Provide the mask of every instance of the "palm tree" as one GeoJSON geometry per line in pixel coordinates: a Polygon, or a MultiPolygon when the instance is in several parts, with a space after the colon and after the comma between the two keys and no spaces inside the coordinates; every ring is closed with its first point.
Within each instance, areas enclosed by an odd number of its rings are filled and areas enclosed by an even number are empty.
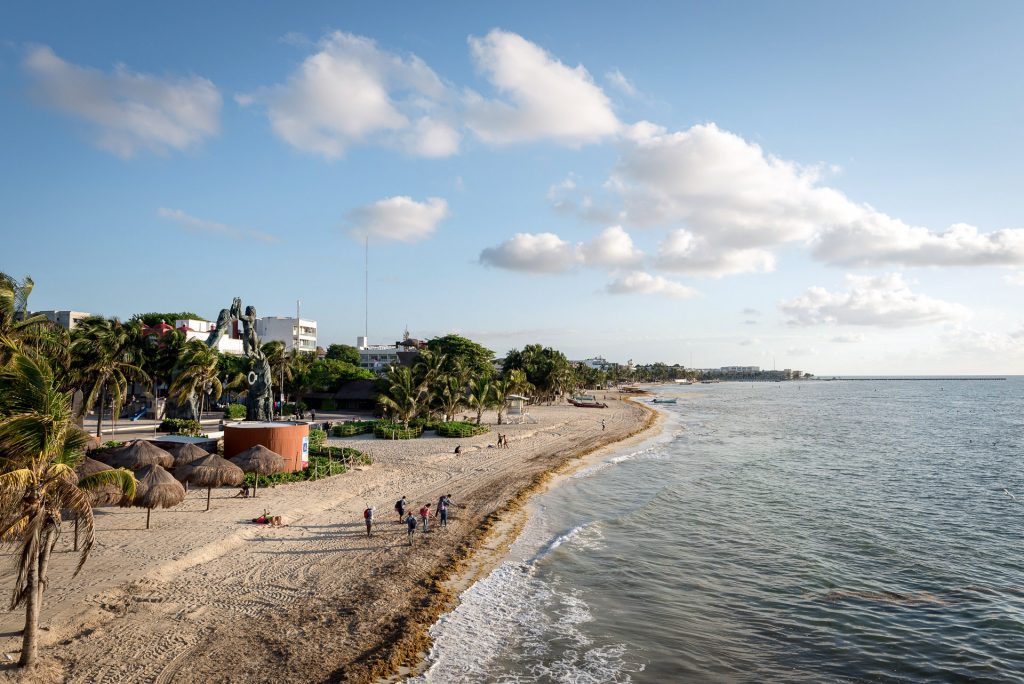
{"type": "Polygon", "coordinates": [[[466,400],[465,384],[458,376],[450,375],[442,378],[437,384],[438,392],[436,396],[436,400],[442,411],[446,421],[453,421],[455,414],[461,406],[465,404],[466,400]]]}
{"type": "Polygon", "coordinates": [[[41,332],[49,327],[47,318],[41,315],[29,316],[27,309],[28,298],[34,286],[32,279],[26,275],[21,282],[0,271],[0,365],[4,365],[14,354],[25,346],[24,342],[31,342],[33,346],[39,346],[41,332]]]}
{"type": "Polygon", "coordinates": [[[207,346],[202,340],[193,340],[187,343],[185,351],[180,360],[181,371],[172,382],[168,392],[179,405],[189,404],[192,420],[201,420],[205,395],[209,392],[214,400],[220,399],[222,391],[222,384],[218,376],[220,354],[217,349],[207,346]]]}
{"type": "Polygon", "coordinates": [[[108,392],[111,398],[112,416],[115,420],[124,402],[130,381],[148,382],[148,377],[138,364],[142,360],[139,345],[141,338],[141,326],[137,321],[125,324],[116,318],[91,317],[80,322],[73,335],[71,350],[77,376],[86,395],[82,410],[83,414],[96,404],[98,398],[96,437],[102,437],[102,418],[105,399],[108,392]]]}
{"type": "Polygon", "coordinates": [[[422,386],[415,383],[410,369],[402,366],[392,366],[389,370],[387,376],[388,387],[385,392],[379,395],[378,402],[386,408],[394,412],[407,428],[410,419],[416,415],[424,394],[422,386]]]}
{"type": "Polygon", "coordinates": [[[503,418],[507,407],[508,397],[515,392],[516,384],[511,378],[503,378],[492,383],[491,390],[491,395],[497,410],[498,425],[502,424],[503,418]]]}
{"type": "Polygon", "coordinates": [[[492,404],[492,384],[487,378],[479,377],[474,380],[470,385],[470,393],[467,399],[468,405],[477,411],[476,421],[477,426],[481,424],[482,416],[483,411],[492,404]]]}
{"type": "Polygon", "coordinates": [[[77,517],[84,528],[84,541],[75,574],[81,570],[93,543],[94,523],[90,501],[83,490],[106,484],[115,484],[129,500],[134,496],[135,481],[130,471],[119,469],[105,470],[78,481],[73,470],[89,437],[72,423],[70,393],[61,391],[51,368],[43,359],[18,352],[0,372],[0,541],[17,547],[16,575],[11,604],[12,610],[24,603],[26,614],[20,665],[25,666],[34,663],[38,652],[38,622],[47,581],[48,564],[61,524],[61,511],[67,511],[77,517]]]}

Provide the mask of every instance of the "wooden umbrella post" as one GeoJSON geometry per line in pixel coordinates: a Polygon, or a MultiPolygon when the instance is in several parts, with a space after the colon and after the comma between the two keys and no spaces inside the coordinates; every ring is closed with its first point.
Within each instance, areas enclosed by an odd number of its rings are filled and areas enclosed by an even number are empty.
{"type": "Polygon", "coordinates": [[[206,511],[210,511],[210,503],[211,497],[212,487],[208,487],[208,491],[207,502],[206,511]]]}
{"type": "Polygon", "coordinates": [[[151,511],[152,509],[147,507],[147,512],[146,527],[147,531],[150,527],[150,519],[151,511]]]}

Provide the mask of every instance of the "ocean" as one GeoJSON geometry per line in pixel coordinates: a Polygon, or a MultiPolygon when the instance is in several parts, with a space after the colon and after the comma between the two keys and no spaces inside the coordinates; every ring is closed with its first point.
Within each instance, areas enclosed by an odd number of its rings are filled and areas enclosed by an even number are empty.
{"type": "Polygon", "coordinates": [[[463,594],[459,606],[431,629],[434,645],[418,684],[464,682],[1024,682],[1024,378],[999,381],[809,381],[778,383],[733,383],[659,388],[658,395],[678,397],[678,404],[658,406],[666,415],[663,433],[636,447],[622,448],[533,500],[530,521],[503,564],[463,594]]]}

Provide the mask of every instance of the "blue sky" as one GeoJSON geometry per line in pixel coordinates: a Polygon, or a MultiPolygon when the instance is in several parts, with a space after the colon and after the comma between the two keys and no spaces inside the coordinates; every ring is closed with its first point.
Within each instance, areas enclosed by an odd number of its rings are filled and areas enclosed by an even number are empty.
{"type": "Polygon", "coordinates": [[[417,337],[462,332],[502,352],[532,342],[554,345],[576,358],[601,354],[611,359],[800,368],[820,373],[1024,373],[1024,218],[1020,215],[1024,48],[1018,40],[1024,9],[1019,3],[580,3],[453,4],[221,3],[135,4],[9,3],[0,7],[0,223],[3,233],[0,270],[34,277],[33,308],[77,309],[124,317],[139,311],[191,309],[211,318],[236,295],[265,315],[289,315],[301,299],[303,315],[319,320],[321,343],[352,342],[363,326],[363,235],[370,234],[370,335],[373,342],[397,340],[406,324],[417,337]]]}

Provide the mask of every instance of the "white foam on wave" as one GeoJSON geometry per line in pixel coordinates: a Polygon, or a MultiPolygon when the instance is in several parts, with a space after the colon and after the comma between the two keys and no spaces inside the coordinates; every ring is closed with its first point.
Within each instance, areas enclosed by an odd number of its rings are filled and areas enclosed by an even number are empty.
{"type": "Polygon", "coordinates": [[[561,591],[530,573],[521,563],[506,562],[464,593],[459,606],[430,629],[434,643],[428,658],[429,666],[423,673],[406,681],[411,684],[433,684],[443,682],[529,682],[548,681],[571,682],[631,682],[630,673],[640,669],[624,661],[625,647],[621,645],[595,645],[579,626],[593,620],[590,609],[577,591],[561,591]]]}

